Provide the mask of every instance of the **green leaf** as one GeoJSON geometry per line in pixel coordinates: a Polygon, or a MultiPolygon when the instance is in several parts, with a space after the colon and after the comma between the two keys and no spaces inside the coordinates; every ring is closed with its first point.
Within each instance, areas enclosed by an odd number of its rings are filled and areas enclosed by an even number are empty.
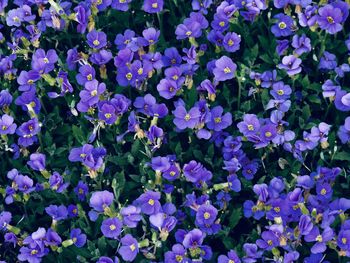
{"type": "Polygon", "coordinates": [[[73,124],[72,129],[73,134],[74,138],[81,144],[84,144],[85,140],[85,135],[84,137],[83,129],[78,127],[74,125],[73,124]]]}
{"type": "Polygon", "coordinates": [[[336,152],[333,158],[335,160],[346,161],[350,161],[350,152],[336,152]]]}
{"type": "Polygon", "coordinates": [[[240,208],[236,208],[238,209],[234,209],[231,214],[229,218],[229,225],[231,230],[238,224],[242,216],[242,209],[240,208]]]}

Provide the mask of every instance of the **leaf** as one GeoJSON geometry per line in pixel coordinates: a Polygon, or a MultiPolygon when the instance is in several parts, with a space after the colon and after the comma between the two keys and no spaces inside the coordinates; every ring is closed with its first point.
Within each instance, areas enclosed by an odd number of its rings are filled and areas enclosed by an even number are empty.
{"type": "Polygon", "coordinates": [[[231,230],[238,224],[242,216],[242,209],[240,208],[236,208],[238,209],[234,209],[231,214],[229,218],[229,225],[231,230]]]}
{"type": "Polygon", "coordinates": [[[336,152],[333,158],[335,160],[346,161],[350,161],[350,153],[348,152],[336,152]]]}
{"type": "Polygon", "coordinates": [[[72,129],[73,135],[75,139],[80,143],[78,144],[84,144],[85,140],[85,135],[84,137],[83,129],[78,127],[74,125],[73,124],[72,129]]]}

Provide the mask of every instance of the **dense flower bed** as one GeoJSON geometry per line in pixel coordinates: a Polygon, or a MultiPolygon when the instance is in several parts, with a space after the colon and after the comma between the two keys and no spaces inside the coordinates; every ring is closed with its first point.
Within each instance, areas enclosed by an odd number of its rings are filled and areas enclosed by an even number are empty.
{"type": "Polygon", "coordinates": [[[350,143],[350,44],[349,1],[273,0],[84,0],[0,0],[1,26],[0,91],[0,262],[164,262],[217,262],[221,263],[284,262],[348,262],[350,255],[349,183],[350,143]]]}

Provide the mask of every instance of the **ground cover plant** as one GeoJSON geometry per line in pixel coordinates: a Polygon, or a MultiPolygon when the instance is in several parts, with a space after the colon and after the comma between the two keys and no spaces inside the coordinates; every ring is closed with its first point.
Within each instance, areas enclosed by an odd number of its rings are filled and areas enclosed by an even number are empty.
{"type": "Polygon", "coordinates": [[[350,140],[350,42],[349,1],[273,0],[84,0],[0,0],[0,234],[0,262],[97,262],[102,263],[125,262],[217,262],[221,263],[254,262],[348,262],[350,255],[350,190],[349,186],[350,140]]]}

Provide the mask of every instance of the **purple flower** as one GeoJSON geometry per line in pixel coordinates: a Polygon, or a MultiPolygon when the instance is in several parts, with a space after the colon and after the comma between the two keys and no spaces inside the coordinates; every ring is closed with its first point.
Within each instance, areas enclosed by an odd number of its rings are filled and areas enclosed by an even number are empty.
{"type": "Polygon", "coordinates": [[[235,263],[239,263],[241,262],[239,258],[234,250],[230,250],[227,255],[228,256],[224,255],[220,255],[218,258],[218,263],[230,263],[234,262],[235,263]]]}
{"type": "Polygon", "coordinates": [[[136,239],[131,236],[133,235],[127,234],[120,240],[121,244],[122,244],[118,251],[118,253],[122,256],[123,260],[128,261],[133,261],[137,255],[139,251],[139,248],[138,243],[136,239]]]}
{"type": "Polygon", "coordinates": [[[321,29],[326,30],[329,34],[334,34],[342,30],[342,28],[343,28],[341,24],[343,21],[342,10],[329,4],[320,8],[319,8],[318,12],[319,16],[318,17],[317,22],[321,29]]]}
{"type": "Polygon", "coordinates": [[[134,201],[135,205],[139,206],[144,214],[149,215],[155,214],[159,212],[161,208],[161,205],[159,201],[161,196],[160,192],[148,191],[144,193],[134,201]]]}
{"type": "Polygon", "coordinates": [[[233,32],[230,32],[226,34],[223,41],[223,45],[226,51],[230,52],[234,52],[238,50],[239,50],[240,46],[241,38],[240,36],[233,32]]]}
{"type": "Polygon", "coordinates": [[[182,242],[184,247],[187,249],[193,249],[197,248],[202,245],[203,241],[204,241],[205,235],[203,232],[198,229],[194,229],[190,231],[184,236],[183,242],[182,242]]]}
{"type": "Polygon", "coordinates": [[[281,40],[277,40],[277,42],[276,51],[279,56],[283,55],[285,52],[289,47],[289,40],[285,39],[281,40]]]}
{"type": "Polygon", "coordinates": [[[68,211],[66,207],[67,206],[61,205],[59,206],[55,205],[51,205],[47,207],[46,206],[45,210],[47,214],[51,216],[53,220],[57,221],[66,219],[68,215],[68,211]]]}
{"type": "Polygon", "coordinates": [[[322,253],[327,249],[326,243],[334,238],[334,233],[332,229],[328,227],[329,228],[324,229],[323,233],[321,234],[318,227],[314,226],[310,233],[306,235],[305,236],[304,238],[306,242],[317,242],[312,246],[311,251],[313,254],[322,253]]]}
{"type": "Polygon", "coordinates": [[[34,70],[29,70],[31,71],[22,71],[17,79],[17,83],[20,85],[19,90],[22,91],[28,91],[33,88],[35,88],[35,82],[40,79],[41,76],[40,76],[39,72],[38,72],[34,70]]]}
{"type": "Polygon", "coordinates": [[[98,212],[104,212],[112,203],[114,199],[114,195],[110,192],[105,190],[103,191],[98,191],[93,193],[90,199],[89,205],[95,210],[98,212]]]}
{"type": "Polygon", "coordinates": [[[61,244],[62,240],[60,236],[55,231],[50,228],[49,228],[46,233],[45,237],[45,241],[44,242],[46,246],[57,246],[61,244]]]}
{"type": "Polygon", "coordinates": [[[105,33],[103,32],[99,32],[95,30],[93,30],[87,34],[87,41],[88,45],[92,48],[99,49],[105,47],[107,44],[107,37],[105,33]]]}
{"type": "Polygon", "coordinates": [[[163,4],[164,4],[163,0],[144,0],[143,9],[145,12],[150,13],[157,13],[163,10],[163,4]]]}
{"type": "Polygon", "coordinates": [[[35,187],[33,187],[33,180],[27,176],[24,176],[20,174],[14,178],[16,179],[14,180],[17,185],[19,191],[20,191],[27,194],[35,190],[35,187]]]}
{"type": "Polygon", "coordinates": [[[184,247],[180,244],[176,244],[172,246],[172,250],[165,253],[164,258],[165,262],[174,263],[184,263],[189,262],[189,260],[186,256],[186,251],[184,247]]]}
{"type": "Polygon", "coordinates": [[[128,10],[129,8],[129,2],[130,4],[132,0],[113,0],[112,5],[111,3],[112,8],[116,9],[117,10],[124,11],[124,12],[128,10]]]}
{"type": "Polygon", "coordinates": [[[333,54],[329,52],[325,51],[322,56],[319,63],[319,69],[330,70],[331,70],[335,69],[337,65],[336,56],[333,54]]]}
{"type": "Polygon", "coordinates": [[[4,239],[6,243],[12,243],[14,248],[16,247],[17,243],[17,238],[15,234],[10,232],[8,234],[7,232],[4,236],[4,239]]]}
{"type": "Polygon", "coordinates": [[[12,96],[9,92],[8,90],[2,90],[0,93],[0,107],[4,107],[2,108],[9,106],[11,104],[13,96],[12,98],[12,96]]]}
{"type": "Polygon", "coordinates": [[[213,206],[209,204],[203,204],[205,205],[201,205],[197,211],[196,216],[196,225],[200,226],[199,227],[213,224],[217,217],[218,213],[217,209],[213,206]]]}
{"type": "Polygon", "coordinates": [[[102,232],[105,237],[115,239],[120,235],[122,227],[122,222],[117,218],[108,218],[102,222],[101,229],[102,232]]]}
{"type": "Polygon", "coordinates": [[[177,128],[181,130],[188,128],[192,129],[198,124],[199,120],[199,118],[201,114],[198,108],[196,107],[191,108],[188,112],[186,111],[185,107],[180,105],[173,111],[173,113],[175,117],[173,121],[177,128]]]}
{"type": "Polygon", "coordinates": [[[300,36],[296,35],[293,36],[292,45],[295,49],[295,53],[299,55],[303,54],[304,53],[310,52],[312,48],[311,46],[311,42],[310,38],[306,37],[306,35],[304,34],[300,36]]]}
{"type": "Polygon", "coordinates": [[[65,190],[66,190],[69,185],[69,183],[64,183],[63,177],[57,172],[55,172],[50,176],[49,180],[50,188],[53,190],[58,191],[56,192],[61,193],[65,190]]]}
{"type": "Polygon", "coordinates": [[[298,228],[300,232],[301,235],[308,235],[313,228],[313,224],[310,217],[307,215],[302,215],[299,220],[298,228]]]}
{"type": "Polygon", "coordinates": [[[39,123],[37,118],[33,118],[35,119],[32,119],[27,122],[22,123],[22,125],[16,130],[16,134],[20,136],[20,138],[18,140],[18,144],[25,147],[32,145],[33,143],[37,141],[37,139],[36,135],[40,130],[40,128],[39,123]]]}
{"type": "Polygon", "coordinates": [[[159,93],[160,96],[166,99],[170,99],[174,97],[179,89],[179,88],[176,82],[172,80],[166,79],[162,79],[158,85],[157,84],[157,89],[159,93]]]}
{"type": "Polygon", "coordinates": [[[102,108],[101,106],[99,110],[98,117],[99,119],[105,121],[106,123],[111,125],[115,123],[117,119],[115,112],[116,111],[114,106],[108,103],[103,103],[102,108]]]}
{"type": "Polygon", "coordinates": [[[0,134],[4,135],[9,134],[14,134],[16,130],[17,126],[14,122],[13,124],[14,120],[13,117],[10,116],[6,114],[5,114],[1,117],[0,122],[0,134]]]}
{"type": "Polygon", "coordinates": [[[80,92],[79,95],[81,99],[81,102],[85,103],[90,106],[95,105],[100,99],[100,95],[105,92],[106,88],[106,86],[104,83],[100,83],[100,85],[97,80],[94,79],[94,80],[86,82],[85,85],[85,89],[80,92]]]}
{"type": "Polygon", "coordinates": [[[155,29],[155,28],[150,27],[152,28],[145,29],[142,33],[143,37],[144,38],[140,38],[140,43],[142,46],[146,46],[153,45],[157,43],[160,35],[160,31],[155,29]]]}
{"type": "Polygon", "coordinates": [[[275,232],[268,230],[270,231],[263,231],[261,235],[262,239],[258,239],[256,242],[257,245],[262,249],[266,250],[270,250],[279,245],[279,241],[278,237],[275,232]]]}
{"type": "Polygon", "coordinates": [[[78,83],[81,85],[84,85],[86,82],[91,81],[95,79],[95,70],[92,66],[88,65],[84,65],[79,68],[79,74],[77,74],[76,78],[78,83]]]}
{"type": "Polygon", "coordinates": [[[48,73],[54,69],[55,67],[54,63],[55,64],[58,60],[58,56],[55,50],[51,49],[46,52],[42,49],[37,49],[33,55],[32,58],[32,64],[31,62],[32,69],[42,74],[44,74],[48,73]]]}
{"type": "Polygon", "coordinates": [[[141,209],[138,207],[137,207],[130,205],[131,206],[123,207],[120,212],[123,217],[123,223],[130,228],[135,228],[140,220],[142,219],[141,213],[141,209]]]}
{"type": "Polygon", "coordinates": [[[77,185],[74,189],[74,193],[75,192],[77,196],[80,201],[84,201],[86,198],[87,193],[88,195],[88,189],[89,191],[87,184],[86,185],[83,181],[79,181],[77,185]]]}
{"type": "Polygon", "coordinates": [[[105,148],[101,147],[94,148],[93,145],[87,144],[86,144],[82,147],[80,147],[71,149],[68,159],[72,162],[81,162],[88,167],[93,170],[98,170],[103,164],[103,158],[106,154],[106,152],[105,148]]]}
{"type": "Polygon", "coordinates": [[[344,125],[340,126],[339,130],[337,134],[343,144],[345,144],[350,141],[350,117],[347,117],[345,120],[344,125]]]}
{"type": "Polygon", "coordinates": [[[43,154],[38,153],[34,153],[30,155],[30,161],[27,162],[27,166],[28,164],[31,168],[32,169],[36,171],[41,171],[45,170],[45,166],[46,156],[43,154]]]}
{"type": "Polygon", "coordinates": [[[271,32],[277,37],[293,35],[294,21],[290,16],[282,14],[278,14],[274,16],[274,19],[277,19],[277,22],[271,28],[271,32]]]}
{"type": "Polygon", "coordinates": [[[212,130],[216,131],[220,131],[228,127],[232,124],[232,117],[231,113],[228,112],[223,115],[223,109],[221,106],[217,106],[210,110],[210,120],[207,124],[207,127],[212,130]]]}
{"type": "Polygon", "coordinates": [[[201,27],[200,23],[199,23],[195,21],[188,21],[188,23],[184,24],[179,24],[176,29],[175,31],[176,37],[176,39],[180,40],[188,38],[197,38],[201,36],[202,34],[201,27]]]}
{"type": "Polygon", "coordinates": [[[213,73],[215,76],[215,80],[218,81],[224,81],[233,78],[236,70],[237,69],[237,65],[228,57],[226,55],[215,61],[215,68],[213,69],[213,73]]]}
{"type": "Polygon", "coordinates": [[[197,162],[193,160],[188,163],[184,165],[183,170],[184,175],[188,181],[195,183],[201,182],[205,182],[211,179],[212,177],[212,173],[205,168],[203,166],[201,163],[197,163],[197,162]]]}
{"type": "Polygon", "coordinates": [[[73,242],[75,246],[79,248],[84,246],[86,242],[87,238],[87,236],[83,233],[82,233],[81,229],[77,228],[76,229],[72,229],[70,233],[70,237],[73,242]]]}
{"type": "Polygon", "coordinates": [[[254,134],[258,132],[260,128],[260,123],[256,115],[252,114],[245,114],[243,117],[243,121],[238,123],[237,126],[239,128],[240,132],[244,134],[245,135],[250,135],[254,134]]]}
{"type": "Polygon", "coordinates": [[[287,74],[290,76],[297,74],[301,72],[301,68],[300,65],[302,61],[301,59],[294,56],[295,55],[290,55],[288,56],[284,56],[282,59],[282,64],[280,64],[277,66],[281,69],[282,69],[286,70],[287,74]]]}

